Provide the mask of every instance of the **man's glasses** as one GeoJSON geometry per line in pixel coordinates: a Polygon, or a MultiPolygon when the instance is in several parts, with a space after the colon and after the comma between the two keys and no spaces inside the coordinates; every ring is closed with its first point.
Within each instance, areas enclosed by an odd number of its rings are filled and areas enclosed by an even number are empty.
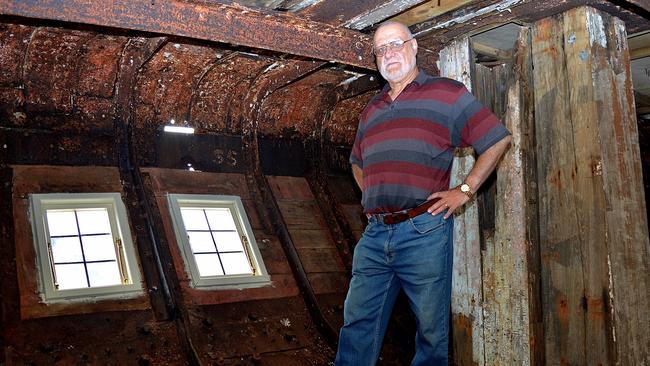
{"type": "Polygon", "coordinates": [[[398,51],[402,50],[402,49],[406,43],[414,39],[412,38],[409,39],[404,41],[405,40],[396,40],[388,43],[379,47],[373,48],[373,52],[376,56],[381,57],[385,55],[389,50],[392,51],[398,51]]]}

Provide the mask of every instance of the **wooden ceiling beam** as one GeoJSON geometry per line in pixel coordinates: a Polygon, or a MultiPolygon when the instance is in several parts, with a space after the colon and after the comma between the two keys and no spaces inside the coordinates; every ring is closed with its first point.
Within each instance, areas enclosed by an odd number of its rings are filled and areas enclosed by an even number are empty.
{"type": "Polygon", "coordinates": [[[390,19],[396,21],[409,26],[429,20],[443,14],[459,8],[468,4],[476,0],[430,0],[417,6],[390,19]]]}
{"type": "Polygon", "coordinates": [[[392,1],[387,1],[368,12],[362,13],[346,22],[344,26],[348,28],[360,30],[364,29],[381,22],[412,7],[424,2],[426,0],[390,0],[392,1]]]}
{"type": "Polygon", "coordinates": [[[367,69],[376,69],[371,51],[372,46],[370,37],[362,33],[300,18],[291,13],[271,12],[264,12],[243,7],[237,5],[194,3],[175,1],[142,1],[116,0],[96,2],[91,0],[47,0],[35,1],[13,0],[0,0],[0,14],[5,15],[70,22],[126,29],[212,41],[269,50],[289,54],[350,65],[367,69]]]}

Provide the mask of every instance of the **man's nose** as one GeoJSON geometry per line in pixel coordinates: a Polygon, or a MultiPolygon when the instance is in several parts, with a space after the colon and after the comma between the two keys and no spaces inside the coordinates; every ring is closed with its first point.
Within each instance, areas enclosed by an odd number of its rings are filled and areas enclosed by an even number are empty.
{"type": "Polygon", "coordinates": [[[384,56],[385,59],[389,59],[395,56],[398,52],[398,50],[393,50],[395,49],[388,48],[385,53],[384,56]]]}

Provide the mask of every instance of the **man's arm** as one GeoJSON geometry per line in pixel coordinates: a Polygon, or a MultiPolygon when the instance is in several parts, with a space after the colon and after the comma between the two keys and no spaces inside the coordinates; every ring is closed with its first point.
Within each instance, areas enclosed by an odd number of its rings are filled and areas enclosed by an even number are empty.
{"type": "Polygon", "coordinates": [[[352,164],[352,170],[354,178],[357,184],[362,191],[363,191],[363,174],[362,170],[358,165],[354,164],[352,164]]]}
{"type": "MultiPolygon", "coordinates": [[[[490,147],[479,156],[475,164],[464,181],[470,186],[475,194],[480,187],[492,172],[495,168],[499,160],[511,142],[511,136],[506,136],[490,147]]],[[[444,217],[446,219],[452,215],[456,208],[460,207],[471,199],[465,193],[461,192],[459,186],[450,190],[433,193],[427,199],[441,198],[427,210],[434,215],[435,215],[447,209],[447,212],[444,217]]]]}

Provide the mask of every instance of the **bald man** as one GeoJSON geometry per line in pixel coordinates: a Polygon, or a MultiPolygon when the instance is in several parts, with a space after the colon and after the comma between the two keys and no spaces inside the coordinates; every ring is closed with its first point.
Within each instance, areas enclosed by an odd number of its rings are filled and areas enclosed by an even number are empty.
{"type": "Polygon", "coordinates": [[[352,278],[345,302],[344,317],[335,364],[360,366],[376,364],[393,306],[400,289],[404,290],[416,319],[417,331],[415,336],[416,350],[412,365],[447,365],[453,243],[453,212],[467,203],[492,171],[510,142],[510,134],[492,113],[480,104],[461,83],[446,78],[430,76],[418,69],[416,62],[418,45],[407,27],[397,22],[385,22],[377,29],[372,40],[379,72],[388,83],[380,93],[372,99],[361,114],[357,134],[350,158],[354,177],[362,192],[362,204],[369,222],[354,252],[352,278]],[[472,146],[479,156],[474,167],[460,186],[449,188],[454,148],[472,146]]]}

